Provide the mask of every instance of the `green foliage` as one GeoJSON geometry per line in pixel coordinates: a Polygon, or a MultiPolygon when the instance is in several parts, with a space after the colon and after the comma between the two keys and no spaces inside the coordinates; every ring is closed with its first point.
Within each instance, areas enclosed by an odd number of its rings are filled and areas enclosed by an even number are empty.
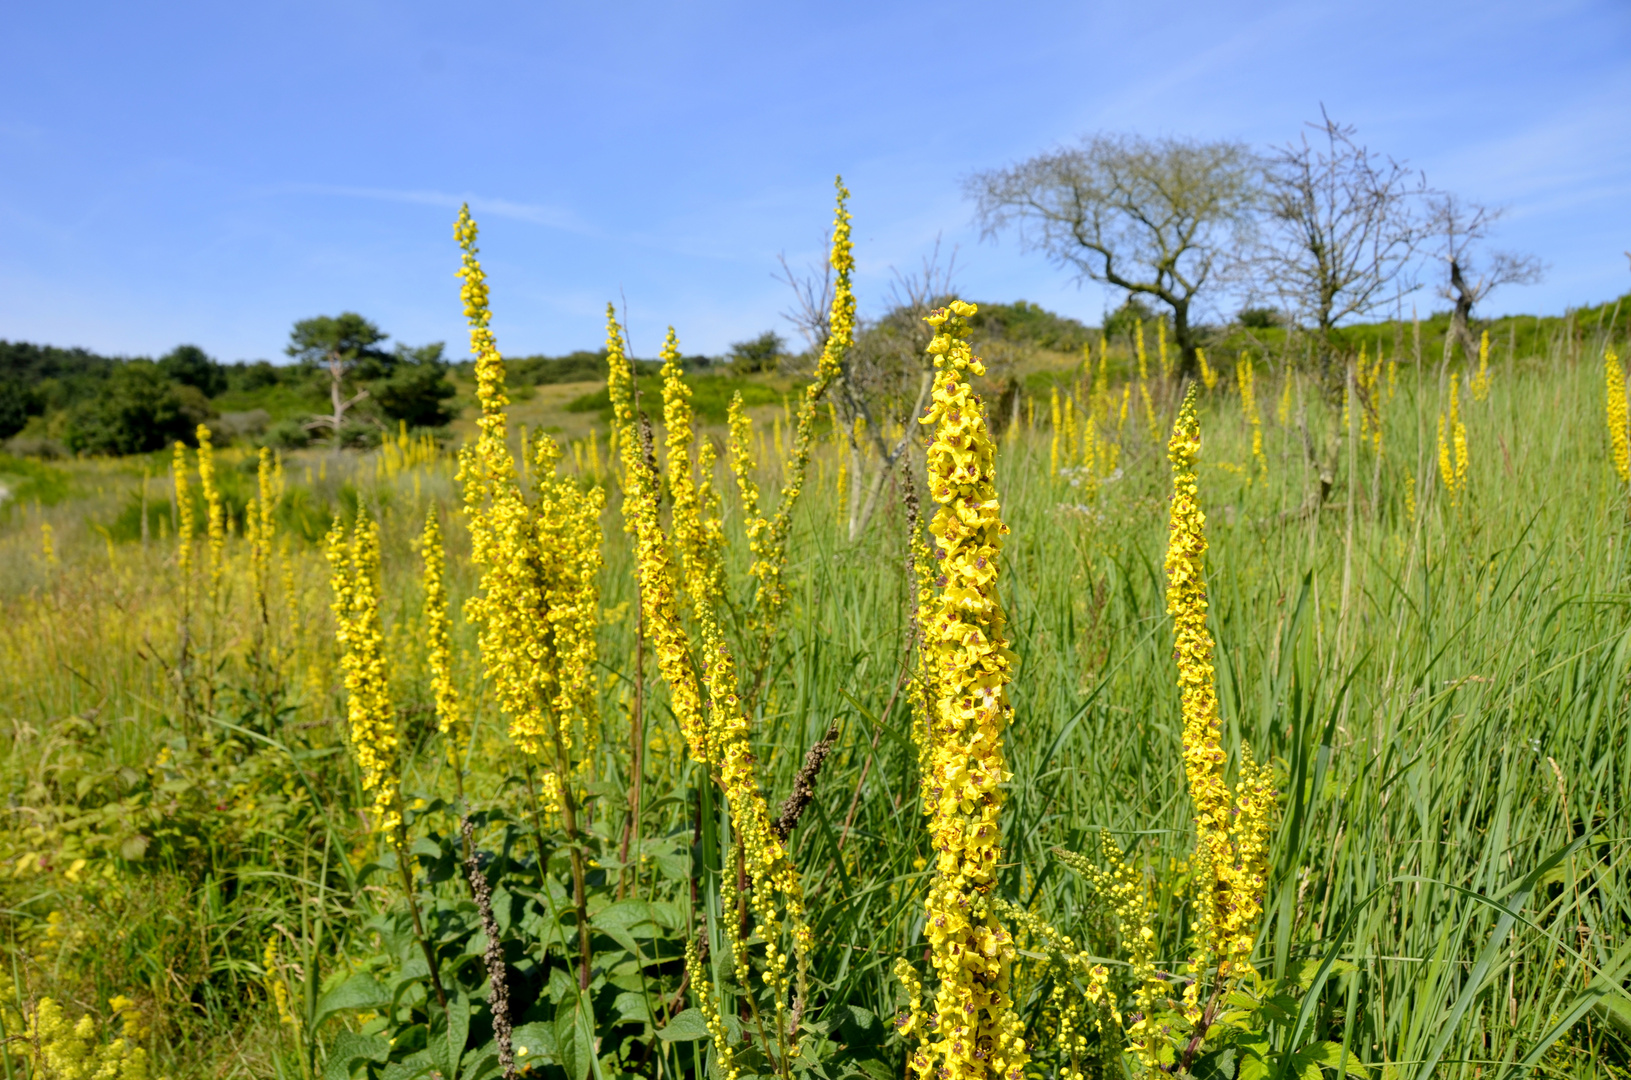
{"type": "Polygon", "coordinates": [[[443,427],[454,418],[447,404],[457,393],[447,378],[448,366],[443,358],[444,346],[441,342],[417,348],[399,345],[393,357],[388,377],[370,386],[371,395],[385,417],[393,421],[402,421],[415,428],[443,427]]]}
{"type": "Polygon", "coordinates": [[[196,387],[171,383],[152,361],[128,361],[115,368],[99,398],[78,403],[69,413],[65,441],[76,454],[123,455],[158,450],[177,440],[191,441],[197,426],[212,414],[208,401],[196,387]]]}
{"type": "Polygon", "coordinates": [[[295,322],[284,353],[309,369],[336,363],[344,370],[356,369],[362,378],[377,375],[389,365],[391,355],[376,347],[388,337],[378,326],[354,312],[344,312],[337,316],[319,316],[295,322]]]}
{"type": "Polygon", "coordinates": [[[1129,342],[1135,337],[1137,324],[1142,321],[1148,335],[1153,335],[1158,316],[1148,303],[1138,296],[1129,294],[1121,306],[1114,311],[1106,314],[1103,319],[1103,329],[1107,337],[1116,342],[1129,342]]]}
{"type": "MultiPolygon", "coordinates": [[[[782,403],[784,395],[762,382],[723,375],[709,375],[691,380],[693,410],[701,420],[717,424],[724,423],[732,396],[741,392],[744,404],[749,407],[782,403]]],[[[578,396],[566,405],[567,411],[574,413],[596,413],[603,421],[611,418],[611,407],[609,393],[603,388],[597,391],[578,396]]],[[[655,420],[660,419],[662,386],[660,378],[643,374],[638,379],[638,390],[645,408],[655,420]]]]}
{"type": "Polygon", "coordinates": [[[194,345],[180,345],[157,361],[157,367],[164,376],[177,383],[197,388],[206,398],[215,397],[225,390],[228,382],[226,373],[220,364],[207,355],[204,350],[194,345]]]}
{"type": "Polygon", "coordinates": [[[64,469],[41,462],[0,452],[0,483],[4,483],[9,495],[0,505],[38,503],[48,506],[54,505],[70,495],[73,489],[70,473],[64,469]]]}
{"type": "Polygon", "coordinates": [[[728,368],[733,375],[747,375],[774,372],[786,351],[786,342],[773,330],[768,330],[753,339],[733,343],[730,347],[728,368]]]}
{"type": "Polygon", "coordinates": [[[978,341],[993,340],[1028,344],[1061,352],[1077,352],[1091,341],[1096,345],[1096,334],[1079,320],[1050,312],[1038,305],[1019,300],[1011,304],[980,304],[977,313],[969,320],[978,341]]]}

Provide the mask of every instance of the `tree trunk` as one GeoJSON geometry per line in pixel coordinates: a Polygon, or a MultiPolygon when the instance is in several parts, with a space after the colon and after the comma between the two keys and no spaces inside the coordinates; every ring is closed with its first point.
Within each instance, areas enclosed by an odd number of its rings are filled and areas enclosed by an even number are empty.
{"type": "Polygon", "coordinates": [[[1178,373],[1180,381],[1198,379],[1200,374],[1196,337],[1188,318],[1188,300],[1172,304],[1174,320],[1174,340],[1180,351],[1178,373]]]}
{"type": "Polygon", "coordinates": [[[1478,347],[1470,332],[1469,321],[1475,298],[1467,286],[1458,261],[1452,259],[1450,265],[1450,284],[1455,293],[1449,334],[1452,340],[1460,344],[1469,361],[1478,355],[1478,347]]]}

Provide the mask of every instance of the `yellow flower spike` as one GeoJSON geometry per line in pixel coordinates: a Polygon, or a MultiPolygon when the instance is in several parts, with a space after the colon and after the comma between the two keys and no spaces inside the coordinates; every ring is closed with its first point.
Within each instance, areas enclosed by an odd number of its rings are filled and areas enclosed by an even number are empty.
{"type": "Polygon", "coordinates": [[[1204,349],[1197,348],[1197,357],[1203,384],[1208,392],[1214,390],[1219,377],[1217,371],[1212,368],[1206,358],[1204,349]]]}
{"type": "Polygon", "coordinates": [[[1050,386],[1050,404],[1052,427],[1052,436],[1050,450],[1050,476],[1057,476],[1059,471],[1060,444],[1062,433],[1062,417],[1060,399],[1057,384],[1050,386]]]}
{"type": "Polygon", "coordinates": [[[439,731],[446,743],[450,764],[457,771],[461,769],[469,735],[454,677],[450,632],[451,623],[445,579],[445,553],[435,508],[427,516],[422,538],[422,555],[424,566],[424,633],[439,731]]]}
{"type": "Polygon", "coordinates": [[[924,808],[937,852],[935,871],[926,900],[926,933],[938,982],[930,1024],[909,1067],[922,1080],[1020,1080],[1028,1058],[1011,995],[1012,940],[999,921],[990,895],[1000,859],[999,811],[1005,799],[1001,786],[1009,777],[1003,752],[1003,735],[1013,712],[1005,691],[1013,659],[1006,644],[1004,615],[996,594],[998,559],[1004,535],[994,478],[994,449],[979,400],[966,379],[985,370],[969,346],[967,319],[977,308],[960,300],[928,317],[937,334],[929,349],[937,369],[931,403],[921,422],[936,433],[927,455],[930,493],[939,506],[929,531],[935,538],[936,592],[922,612],[925,662],[936,682],[927,705],[929,755],[923,778],[924,808]]]}
{"type": "MultiPolygon", "coordinates": [[[[724,793],[752,887],[748,896],[764,948],[764,979],[775,1001],[776,1039],[786,1053],[790,980],[779,927],[791,936],[799,996],[803,1000],[809,952],[814,942],[805,918],[801,882],[785,846],[773,829],[769,811],[757,782],[757,767],[749,737],[749,722],[740,699],[735,661],[715,616],[712,596],[693,606],[701,630],[698,656],[709,699],[705,721],[697,674],[692,665],[692,643],[679,619],[672,567],[658,517],[658,479],[644,455],[643,438],[635,424],[632,389],[620,328],[608,309],[608,381],[625,475],[624,513],[636,537],[636,563],[642,605],[660,671],[669,688],[672,707],[695,761],[707,766],[724,793]]],[[[734,917],[723,920],[740,978],[746,969],[748,943],[742,940],[734,917]]],[[[745,453],[746,428],[738,408],[733,453],[745,453]]],[[[721,888],[725,911],[734,911],[734,881],[726,880],[721,888]]],[[[705,972],[692,963],[693,979],[706,986],[705,972]]],[[[685,395],[665,395],[665,406],[685,395]]]]}
{"type": "Polygon", "coordinates": [[[1447,413],[1441,413],[1438,418],[1438,441],[1440,474],[1453,508],[1459,507],[1466,490],[1469,468],[1469,461],[1465,427],[1460,418],[1459,407],[1459,373],[1452,373],[1450,380],[1449,404],[1447,413]]]}
{"type": "Polygon", "coordinates": [[[1481,333],[1478,352],[1478,365],[1476,373],[1469,383],[1469,388],[1475,401],[1482,402],[1488,399],[1490,388],[1490,380],[1488,368],[1489,348],[1489,336],[1487,330],[1481,333]]]}
{"type": "Polygon", "coordinates": [[[198,444],[198,467],[201,492],[206,506],[207,563],[208,597],[213,608],[219,599],[221,580],[225,569],[224,556],[226,533],[224,510],[215,481],[214,457],[210,430],[205,424],[198,424],[195,434],[198,444]]]}
{"type": "Polygon", "coordinates": [[[191,499],[185,445],[178,440],[173,447],[172,476],[175,495],[177,518],[177,558],[182,587],[183,607],[188,594],[192,553],[192,541],[195,531],[195,517],[191,499]]]}
{"type": "Polygon", "coordinates": [[[1218,980],[1232,980],[1250,956],[1249,928],[1255,928],[1264,886],[1267,821],[1275,803],[1268,770],[1253,765],[1249,749],[1243,746],[1238,787],[1232,790],[1224,780],[1226,756],[1221,744],[1221,725],[1213,666],[1214,643],[1208,628],[1204,558],[1207,546],[1194,464],[1202,447],[1193,386],[1182,403],[1169,446],[1173,483],[1169,548],[1164,565],[1168,576],[1167,611],[1173,620],[1174,648],[1182,706],[1185,773],[1196,827],[1195,881],[1196,916],[1192,962],[1197,979],[1215,965],[1218,980]]]}
{"type": "Polygon", "coordinates": [[[1606,419],[1609,437],[1612,463],[1621,484],[1631,483],[1631,439],[1628,435],[1628,420],[1626,376],[1618,357],[1612,349],[1607,349],[1604,355],[1606,419]]]}
{"type": "Polygon", "coordinates": [[[712,590],[721,577],[713,561],[701,513],[701,494],[698,489],[691,453],[695,441],[694,418],[690,403],[692,392],[683,377],[682,360],[674,328],[670,326],[660,353],[663,363],[660,372],[663,383],[663,413],[666,436],[666,466],[675,548],[679,556],[681,576],[693,605],[711,606],[718,594],[712,590]]]}
{"type": "Polygon", "coordinates": [[[768,522],[756,524],[749,518],[750,549],[755,559],[749,571],[759,582],[756,599],[761,664],[767,661],[776,622],[790,597],[784,579],[793,512],[804,487],[819,403],[843,370],[843,364],[854,343],[856,303],[852,285],[854,263],[850,213],[847,208],[849,194],[840,177],[835,180],[836,206],[829,260],[835,274],[834,294],[829,313],[829,332],[812,382],[806,387],[799,403],[791,448],[784,470],[784,478],[776,513],[768,522]]]}
{"type": "Polygon", "coordinates": [[[1267,464],[1263,449],[1262,421],[1258,411],[1255,393],[1255,374],[1250,354],[1243,354],[1237,364],[1236,375],[1241,397],[1243,415],[1252,432],[1252,454],[1255,471],[1260,475],[1267,474],[1267,464]]]}
{"type": "Polygon", "coordinates": [[[337,520],[328,535],[324,550],[331,568],[332,606],[347,696],[347,721],[352,751],[360,772],[364,791],[370,798],[374,830],[393,834],[402,820],[398,753],[399,739],[390,698],[386,670],[379,581],[379,527],[373,520],[358,518],[348,547],[342,523],[337,520]]]}
{"type": "Polygon", "coordinates": [[[633,400],[633,376],[612,305],[607,306],[608,385],[624,480],[622,511],[627,528],[636,538],[636,565],[643,616],[658,660],[659,671],[670,690],[671,707],[694,760],[706,766],[710,759],[700,688],[691,660],[690,643],[680,621],[668,545],[659,521],[659,479],[646,459],[642,436],[636,422],[633,400]]]}

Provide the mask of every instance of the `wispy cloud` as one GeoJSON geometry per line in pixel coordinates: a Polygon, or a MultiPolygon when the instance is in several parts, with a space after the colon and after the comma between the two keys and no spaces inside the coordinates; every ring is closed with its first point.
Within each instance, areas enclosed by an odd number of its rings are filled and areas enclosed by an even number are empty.
{"type": "Polygon", "coordinates": [[[468,193],[457,194],[433,190],[406,190],[372,187],[312,184],[288,184],[272,189],[267,193],[303,194],[444,207],[452,210],[468,202],[474,213],[522,221],[584,236],[597,236],[598,231],[570,209],[549,204],[529,203],[468,193]]]}

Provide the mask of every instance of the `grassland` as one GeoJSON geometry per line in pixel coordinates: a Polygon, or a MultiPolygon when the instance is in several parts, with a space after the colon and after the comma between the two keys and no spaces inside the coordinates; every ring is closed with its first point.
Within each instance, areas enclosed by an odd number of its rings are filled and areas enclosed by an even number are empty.
{"type": "MultiPolygon", "coordinates": [[[[1317,1035],[1382,1076],[1624,1076],[1631,1068],[1628,708],[1631,502],[1608,457],[1599,339],[1553,338],[1508,351],[1497,334],[1488,400],[1462,399],[1469,481],[1452,502],[1438,471],[1437,423],[1449,395],[1448,371],[1402,346],[1375,391],[1381,450],[1362,436],[1360,413],[1306,375],[1257,367],[1267,470],[1254,475],[1249,431],[1229,372],[1203,400],[1200,486],[1208,518],[1211,621],[1230,759],[1244,740],[1276,765],[1280,804],[1256,963],[1267,988],[1254,1019],[1286,1054],[1317,1035]]],[[[275,604],[260,620],[244,540],[226,537],[221,597],[188,616],[192,670],[177,671],[182,615],[167,462],[157,458],[42,464],[0,459],[11,495],[0,528],[0,768],[10,815],[0,835],[0,924],[11,1026],[46,996],[94,1018],[100,1038],[128,1031],[170,1077],[343,1075],[377,1067],[344,1055],[403,1011],[433,1015],[423,988],[392,1001],[346,995],[411,972],[392,860],[358,814],[366,801],[340,718],[345,715],[320,540],[333,516],[381,522],[392,695],[404,726],[421,892],[453,958],[477,952],[453,859],[452,781],[432,718],[416,543],[427,512],[447,521],[454,609],[476,589],[450,456],[291,453],[279,509],[275,604]]],[[[1059,474],[1045,391],[1002,440],[997,468],[1009,538],[1000,579],[1016,661],[1001,891],[1104,957],[1118,948],[1105,899],[1060,866],[1055,849],[1090,852],[1109,829],[1169,897],[1182,896],[1192,842],[1162,570],[1170,480],[1163,445],[1176,390],[1155,380],[1156,438],[1138,414],[1100,427],[1120,448],[1115,472],[1084,473],[1067,447],[1059,474]]],[[[834,717],[841,732],[793,840],[815,935],[811,1022],[823,1026],[822,1075],[899,1076],[907,1050],[886,1024],[904,1000],[892,963],[924,952],[921,897],[930,847],[917,806],[917,763],[901,695],[909,596],[899,488],[858,542],[844,533],[835,447],[824,437],[793,532],[790,606],[752,729],[765,790],[778,801],[834,717]]],[[[632,560],[594,411],[566,410],[595,386],[560,383],[515,406],[512,423],[557,430],[584,482],[608,485],[596,696],[602,725],[584,791],[589,830],[600,844],[593,918],[606,918],[606,955],[649,948],[672,962],[693,904],[717,904],[718,840],[649,659],[637,677],[632,560]],[[633,859],[616,862],[635,759],[646,791],[633,859]],[[610,917],[629,883],[652,904],[645,928],[620,936],[610,917]],[[633,755],[628,713],[640,699],[647,719],[633,755]]],[[[522,995],[518,1025],[555,1051],[534,1075],[691,1074],[694,1037],[650,1037],[673,1014],[596,1004],[607,1034],[590,1057],[566,1051],[563,920],[504,926],[522,995]]],[[[454,619],[460,681],[477,725],[466,784],[494,875],[548,898],[564,887],[560,864],[525,865],[526,803],[469,625],[454,619]]],[[[254,493],[254,459],[231,449],[218,455],[224,506],[238,520],[254,493]]],[[[1023,370],[1049,372],[1082,410],[1091,394],[1067,358],[1031,352],[1023,370]]],[[[1178,965],[1188,927],[1181,901],[1157,911],[1161,963],[1178,965]]],[[[733,494],[726,498],[731,590],[746,597],[746,547],[733,494]]],[[[773,404],[759,406],[761,486],[777,483],[773,404]]],[[[1044,1049],[1052,1021],[1041,993],[1020,1003],[1044,1049]]],[[[30,1075],[28,1047],[16,1040],[5,1049],[7,1077],[30,1075]]],[[[1133,368],[1125,356],[1112,369],[1111,401],[1133,368]]],[[[676,968],[656,963],[651,977],[670,995],[676,968]]]]}

